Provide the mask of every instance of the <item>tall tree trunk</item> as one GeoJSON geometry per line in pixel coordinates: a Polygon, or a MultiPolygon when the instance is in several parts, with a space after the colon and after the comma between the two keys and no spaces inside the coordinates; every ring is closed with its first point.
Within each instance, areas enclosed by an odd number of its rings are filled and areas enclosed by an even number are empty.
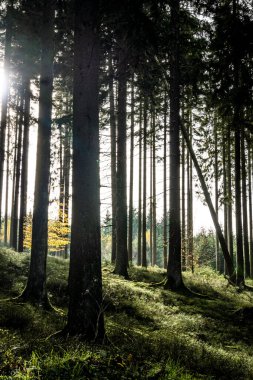
{"type": "Polygon", "coordinates": [[[59,179],[59,207],[58,218],[61,223],[63,222],[64,218],[64,182],[63,169],[64,171],[63,164],[63,158],[64,160],[63,153],[63,142],[64,136],[62,130],[63,130],[63,126],[61,123],[59,126],[59,165],[60,163],[59,172],[60,172],[59,179]]]}
{"type": "Polygon", "coordinates": [[[21,164],[22,145],[23,129],[24,104],[24,92],[23,94],[24,89],[22,89],[21,99],[19,113],[18,130],[18,134],[17,153],[16,160],[15,183],[14,198],[13,209],[13,213],[11,223],[11,234],[12,238],[10,242],[11,247],[17,250],[18,246],[18,208],[19,204],[20,186],[21,164]]]}
{"type": "MultiPolygon", "coordinates": [[[[125,50],[119,50],[118,77],[118,113],[117,148],[117,172],[116,176],[117,180],[117,206],[116,229],[116,239],[117,243],[116,248],[116,260],[114,273],[128,278],[128,269],[127,234],[127,181],[126,158],[126,142],[127,136],[126,113],[127,87],[127,67],[125,50]]],[[[122,41],[123,45],[124,41],[122,41]]]]}
{"type": "MultiPolygon", "coordinates": [[[[182,270],[185,271],[186,269],[186,211],[185,190],[185,179],[186,161],[185,146],[185,142],[183,138],[182,143],[182,156],[181,175],[181,179],[182,177],[181,184],[182,188],[181,189],[181,198],[182,198],[181,202],[181,206],[182,212],[181,210],[182,216],[181,226],[182,248],[182,270]]],[[[185,123],[185,115],[184,108],[183,106],[182,113],[182,123],[185,123]]],[[[188,159],[188,154],[187,157],[188,159]]]]}
{"type": "Polygon", "coordinates": [[[152,258],[152,266],[155,266],[157,261],[157,238],[156,233],[157,235],[156,226],[156,143],[155,122],[155,115],[153,115],[153,132],[152,136],[153,140],[152,145],[152,156],[153,176],[152,180],[153,189],[152,206],[153,222],[152,233],[153,237],[152,258]]]}
{"type": "MultiPolygon", "coordinates": [[[[149,160],[150,178],[150,194],[149,201],[150,199],[149,210],[149,232],[150,230],[149,237],[149,249],[150,265],[152,265],[153,249],[153,166],[152,161],[153,161],[152,157],[153,153],[152,144],[152,136],[150,139],[150,156],[149,160]]],[[[150,136],[152,133],[152,120],[151,122],[150,131],[150,136]]],[[[152,119],[152,114],[151,117],[152,119]]]]}
{"type": "Polygon", "coordinates": [[[231,126],[228,127],[227,136],[227,152],[228,156],[227,161],[227,172],[228,180],[227,178],[228,190],[227,192],[228,196],[228,246],[231,259],[233,262],[233,249],[234,251],[233,245],[234,241],[233,236],[233,210],[232,203],[233,205],[232,199],[233,195],[232,194],[232,185],[231,164],[231,126]]]}
{"type": "Polygon", "coordinates": [[[180,210],[180,141],[179,137],[180,131],[180,96],[179,63],[179,24],[180,20],[179,16],[180,8],[180,0],[171,0],[171,35],[172,33],[171,48],[172,52],[170,66],[170,158],[170,192],[169,215],[169,257],[167,271],[167,281],[164,287],[176,290],[184,287],[183,283],[181,267],[181,233],[180,210]]]}
{"type": "MultiPolygon", "coordinates": [[[[15,182],[16,178],[17,162],[18,139],[19,125],[19,114],[20,113],[16,112],[15,131],[14,145],[13,154],[13,165],[12,184],[12,189],[11,208],[10,228],[10,245],[12,245],[13,237],[13,227],[12,229],[13,224],[14,210],[15,190],[15,182]]],[[[17,96],[17,101],[16,105],[18,110],[19,104],[19,100],[17,96]]]]}
{"type": "Polygon", "coordinates": [[[114,78],[112,58],[112,52],[110,52],[109,61],[109,91],[110,113],[110,126],[111,160],[111,183],[112,205],[112,245],[111,258],[111,262],[114,263],[116,259],[116,206],[117,208],[116,199],[116,183],[117,185],[116,178],[116,120],[115,113],[114,90],[114,83],[113,78],[114,78]]]}
{"type": "Polygon", "coordinates": [[[134,159],[134,100],[135,102],[134,95],[134,75],[132,79],[131,100],[131,122],[130,143],[130,171],[129,192],[129,219],[128,240],[128,258],[131,263],[133,259],[132,245],[133,235],[133,185],[134,173],[133,169],[134,159]]]}
{"type": "Polygon", "coordinates": [[[10,127],[11,129],[10,122],[10,115],[8,118],[8,127],[7,144],[7,148],[6,167],[6,179],[5,198],[5,210],[4,229],[4,244],[7,245],[8,243],[8,225],[9,220],[8,211],[9,191],[9,184],[10,164],[10,127]]]}
{"type": "Polygon", "coordinates": [[[13,1],[11,0],[7,6],[6,23],[5,43],[4,52],[4,71],[6,79],[7,79],[5,88],[2,94],[1,114],[0,133],[0,229],[1,231],[2,209],[3,185],[4,166],[5,152],[5,142],[6,136],[7,116],[8,100],[9,90],[9,70],[11,54],[11,44],[13,32],[12,12],[13,10],[13,1]]]}
{"type": "MultiPolygon", "coordinates": [[[[228,217],[227,200],[227,164],[226,160],[227,156],[227,149],[226,132],[225,128],[223,128],[222,133],[222,159],[223,179],[223,198],[224,196],[223,205],[223,219],[224,237],[226,241],[226,242],[228,246],[228,230],[227,225],[228,221],[227,215],[228,217]]],[[[224,260],[220,260],[220,273],[227,273],[226,267],[224,264],[224,260]]]]}
{"type": "Polygon", "coordinates": [[[147,182],[146,178],[147,172],[147,105],[148,107],[147,100],[147,96],[145,93],[144,98],[144,107],[143,114],[144,112],[143,125],[143,186],[142,205],[143,209],[142,210],[142,252],[141,263],[142,267],[147,267],[147,254],[146,233],[147,228],[146,221],[146,210],[147,206],[146,204],[147,182]]]}
{"type": "MultiPolygon", "coordinates": [[[[69,224],[69,199],[70,195],[69,194],[70,174],[70,162],[71,158],[70,143],[70,128],[67,124],[65,127],[64,152],[64,163],[63,167],[64,185],[64,223],[67,227],[69,224]]],[[[69,257],[68,256],[68,244],[66,244],[65,249],[65,258],[69,257]]]]}
{"type": "Polygon", "coordinates": [[[185,128],[183,124],[181,124],[181,130],[184,138],[186,142],[187,148],[189,151],[193,162],[203,191],[205,198],[207,204],[217,233],[222,251],[227,267],[228,273],[231,281],[234,282],[235,280],[234,266],[223,234],[220,225],[218,221],[217,215],[213,206],[211,198],[203,175],[199,165],[190,140],[188,136],[187,130],[185,128]]]}
{"type": "Polygon", "coordinates": [[[252,157],[251,144],[249,140],[248,145],[248,184],[249,204],[249,244],[250,264],[250,278],[253,278],[253,222],[252,217],[253,219],[252,206],[252,157]]]}
{"type": "Polygon", "coordinates": [[[18,251],[23,253],[24,247],[24,226],[27,214],[27,193],[28,171],[28,162],[29,140],[29,134],[30,112],[30,79],[26,79],[24,83],[24,125],[23,144],[22,165],[21,178],[20,201],[19,229],[18,246],[18,251]]]}
{"type": "MultiPolygon", "coordinates": [[[[187,231],[188,253],[188,262],[190,266],[192,272],[194,271],[194,267],[193,246],[193,201],[192,168],[192,161],[189,153],[188,151],[187,158],[187,231]]],[[[188,132],[190,140],[191,142],[192,140],[192,130],[191,115],[191,111],[189,111],[189,117],[188,132]]]]}
{"type": "Polygon", "coordinates": [[[163,198],[163,263],[165,269],[167,266],[167,254],[168,250],[167,231],[167,101],[166,97],[167,95],[165,90],[164,103],[164,144],[163,149],[164,147],[163,154],[164,158],[163,173],[163,193],[164,191],[163,198]]]}
{"type": "Polygon", "coordinates": [[[46,268],[48,244],[48,215],[49,193],[50,159],[51,120],[52,108],[53,74],[54,46],[54,15],[55,11],[54,4],[54,0],[44,0],[43,15],[41,35],[42,50],[41,51],[41,66],[40,89],[39,112],[37,152],[34,203],[32,227],[32,239],[31,258],[27,284],[22,296],[24,299],[47,308],[49,304],[47,295],[46,282],[46,268]]]}
{"type": "Polygon", "coordinates": [[[101,341],[104,337],[104,325],[102,305],[101,243],[100,224],[100,199],[99,192],[100,188],[99,175],[99,112],[98,108],[99,84],[99,41],[98,22],[99,2],[95,0],[75,0],[74,62],[73,125],[73,189],[71,243],[69,281],[69,300],[68,320],[65,332],[71,335],[77,335],[88,341],[101,341]]]}
{"type": "Polygon", "coordinates": [[[245,145],[245,137],[244,128],[242,128],[241,145],[241,152],[242,174],[242,198],[243,220],[243,243],[244,249],[245,271],[245,276],[248,277],[250,276],[250,266],[249,245],[248,226],[247,193],[247,180],[246,163],[245,154],[246,156],[245,145]]]}
{"type": "MultiPolygon", "coordinates": [[[[215,200],[214,198],[215,206],[215,212],[217,216],[217,221],[219,218],[219,194],[218,183],[219,179],[218,154],[218,134],[216,117],[214,114],[214,140],[215,138],[214,145],[215,145],[214,150],[214,184],[215,200]]],[[[215,243],[216,263],[216,272],[220,271],[220,264],[221,260],[220,253],[219,240],[217,232],[216,231],[215,238],[216,236],[215,243]]]]}
{"type": "Polygon", "coordinates": [[[239,89],[239,81],[240,63],[240,59],[238,53],[238,40],[236,35],[237,25],[237,0],[233,0],[233,65],[234,71],[233,75],[234,87],[234,111],[232,123],[233,130],[235,131],[234,136],[235,158],[235,208],[236,230],[236,244],[237,266],[237,277],[236,281],[238,286],[244,285],[244,268],[243,247],[242,224],[242,216],[241,193],[241,127],[240,123],[241,109],[239,89]]]}
{"type": "Polygon", "coordinates": [[[142,256],[142,248],[141,244],[142,240],[141,241],[142,233],[142,104],[140,101],[140,111],[139,132],[139,173],[138,194],[138,244],[137,261],[137,265],[141,266],[142,256]]]}

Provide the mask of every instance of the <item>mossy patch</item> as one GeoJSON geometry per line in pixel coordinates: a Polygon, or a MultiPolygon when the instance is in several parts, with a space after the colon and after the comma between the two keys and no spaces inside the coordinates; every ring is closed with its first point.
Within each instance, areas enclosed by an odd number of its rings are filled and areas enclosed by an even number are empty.
{"type": "Polygon", "coordinates": [[[48,312],[16,301],[2,301],[7,296],[14,296],[24,286],[29,265],[29,256],[14,253],[9,250],[0,251],[2,258],[0,268],[4,274],[9,287],[4,284],[0,289],[2,296],[0,303],[0,379],[86,379],[179,379],[183,380],[202,379],[253,379],[253,331],[250,323],[253,300],[251,292],[238,293],[237,289],[227,285],[226,279],[207,268],[202,268],[194,274],[184,273],[184,279],[187,286],[194,293],[176,293],[162,289],[165,271],[158,268],[150,269],[130,267],[130,281],[112,274],[112,265],[103,265],[104,298],[103,302],[107,335],[107,344],[99,347],[82,343],[75,339],[62,340],[59,338],[47,339],[48,336],[61,329],[65,326],[68,298],[67,278],[69,261],[64,259],[48,257],[48,289],[51,302],[62,310],[48,312]],[[205,297],[197,296],[202,293],[205,297]]]}

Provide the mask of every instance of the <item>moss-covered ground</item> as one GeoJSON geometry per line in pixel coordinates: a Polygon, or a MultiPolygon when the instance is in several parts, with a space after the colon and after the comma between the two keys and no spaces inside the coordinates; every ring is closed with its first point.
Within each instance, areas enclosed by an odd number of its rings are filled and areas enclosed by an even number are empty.
{"type": "Polygon", "coordinates": [[[165,275],[164,270],[154,269],[130,268],[130,280],[125,280],[112,274],[112,266],[103,265],[104,303],[107,340],[103,346],[88,345],[76,339],[47,338],[55,332],[60,330],[66,323],[68,261],[58,258],[48,257],[48,288],[55,311],[47,312],[11,299],[19,295],[24,287],[29,264],[29,255],[19,254],[1,248],[0,255],[0,379],[43,379],[47,380],[56,379],[169,379],[173,380],[212,379],[253,379],[253,293],[247,291],[241,292],[229,285],[223,277],[206,268],[198,269],[195,274],[185,273],[184,278],[186,285],[193,293],[178,293],[163,290],[162,282],[165,275]]]}

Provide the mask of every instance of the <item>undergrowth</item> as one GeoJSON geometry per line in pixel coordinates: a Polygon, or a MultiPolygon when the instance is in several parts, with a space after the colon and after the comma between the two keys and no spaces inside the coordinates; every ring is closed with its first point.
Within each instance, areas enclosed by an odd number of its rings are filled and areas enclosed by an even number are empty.
{"type": "Polygon", "coordinates": [[[101,346],[87,345],[75,339],[61,340],[59,338],[47,339],[48,336],[61,329],[65,326],[68,298],[67,278],[68,274],[68,261],[64,259],[49,257],[48,264],[48,290],[52,304],[56,307],[56,311],[46,312],[27,304],[22,304],[11,298],[19,295],[25,285],[29,264],[29,256],[25,254],[17,254],[2,248],[0,255],[0,379],[41,379],[45,380],[58,379],[169,379],[173,380],[214,379],[253,379],[253,333],[252,320],[242,311],[251,310],[253,297],[250,292],[239,293],[236,289],[228,285],[225,279],[208,268],[198,269],[195,274],[185,273],[184,278],[186,285],[193,293],[175,293],[163,289],[164,271],[158,268],[146,269],[131,266],[129,282],[113,274],[110,264],[103,265],[104,303],[107,343],[101,346]]]}

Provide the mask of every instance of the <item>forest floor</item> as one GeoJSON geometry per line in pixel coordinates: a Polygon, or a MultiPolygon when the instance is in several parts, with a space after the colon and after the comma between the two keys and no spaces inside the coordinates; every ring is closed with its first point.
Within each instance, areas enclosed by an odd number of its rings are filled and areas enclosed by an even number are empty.
{"type": "Polygon", "coordinates": [[[208,379],[253,379],[253,293],[247,291],[239,292],[221,276],[206,268],[198,269],[195,274],[185,273],[184,278],[187,287],[199,295],[178,293],[163,290],[161,283],[165,275],[164,270],[154,269],[130,268],[130,280],[125,280],[112,274],[112,267],[108,264],[103,265],[105,319],[108,342],[102,346],[88,345],[76,339],[61,340],[60,338],[47,339],[50,335],[59,330],[66,324],[67,300],[67,286],[68,261],[58,258],[48,257],[48,287],[50,298],[55,310],[46,312],[30,305],[8,300],[20,294],[25,284],[29,263],[29,256],[25,254],[18,254],[6,249],[0,249],[0,379],[46,379],[76,379],[162,379],[179,380],[208,379]]]}

